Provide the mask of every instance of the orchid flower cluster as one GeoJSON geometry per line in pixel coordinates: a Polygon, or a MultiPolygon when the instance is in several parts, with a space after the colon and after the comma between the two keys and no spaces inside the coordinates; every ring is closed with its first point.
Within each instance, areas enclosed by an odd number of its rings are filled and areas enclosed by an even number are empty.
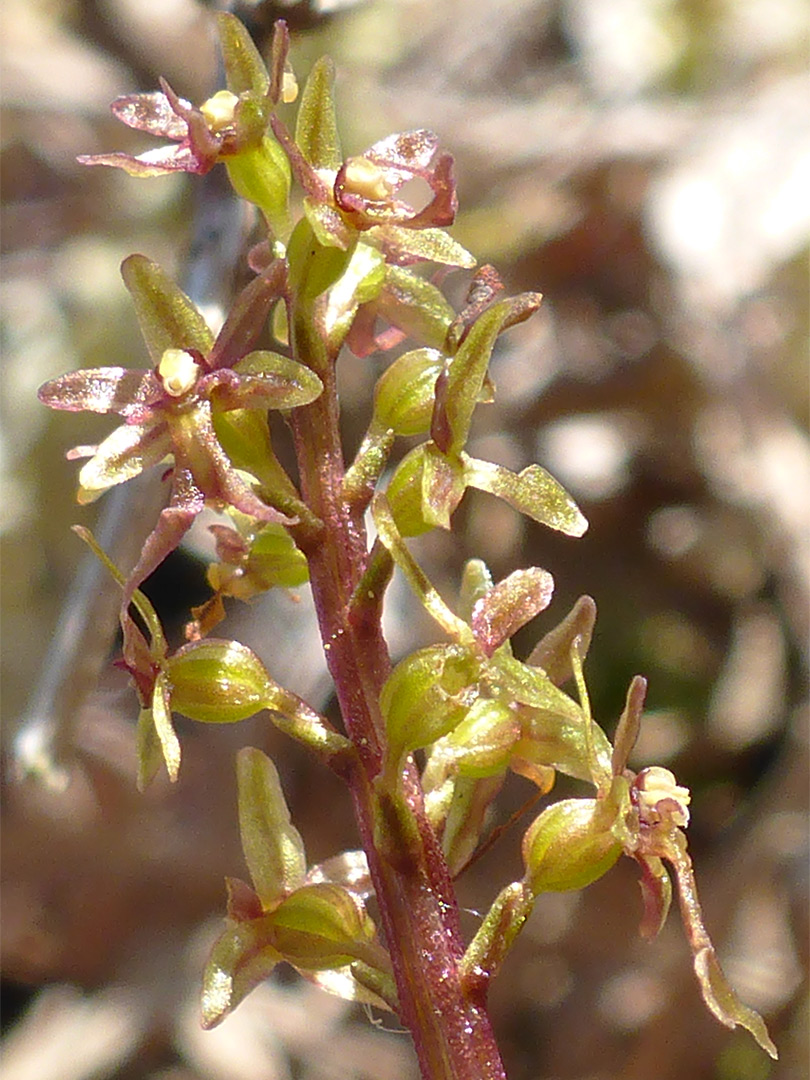
{"type": "Polygon", "coordinates": [[[674,876],[701,994],[722,1024],[746,1027],[769,1054],[777,1056],[761,1017],[740,1002],[726,980],[704,927],[684,831],[689,821],[689,793],[666,768],[627,769],[641,717],[647,683],[634,678],[612,743],[591,715],[583,668],[596,616],[593,601],[584,596],[523,661],[514,656],[509,639],[550,604],[554,582],[546,569],[520,568],[496,584],[480,560],[466,564],[455,611],[440,597],[406,542],[434,528],[451,529],[454,512],[470,487],[494,495],[537,522],[576,538],[588,525],[571,498],[539,464],[517,473],[465,451],[476,407],[494,399],[487,366],[499,335],[537,310],[539,294],[505,298],[496,272],[485,266],[473,275],[466,306],[456,313],[434,281],[449,269],[473,270],[476,260],[447,233],[457,206],[451,159],[427,130],[395,134],[344,160],[338,138],[329,59],[316,62],[301,96],[293,135],[283,115],[297,95],[284,22],[276,24],[269,71],[241,22],[226,13],[217,18],[228,86],[196,108],[163,83],[160,92],[119,97],[112,110],[129,127],[168,139],[171,145],[136,156],[120,153],[84,156],[83,163],[119,167],[140,178],[178,171],[202,174],[222,163],[237,194],[257,208],[267,235],[248,255],[253,275],[215,336],[190,300],[158,265],[139,254],[122,265],[152,364],[141,372],[112,366],[66,374],[42,386],[39,399],[52,408],[116,414],[122,422],[98,446],[77,448],[68,456],[88,458],[78,477],[82,504],[151,467],[165,469],[170,496],[129,575],[117,570],[84,529],[82,533],[122,586],[123,660],[139,697],[138,785],[147,785],[163,763],[174,781],[182,759],[172,713],[205,723],[235,723],[261,711],[347,781],[364,847],[308,868],[302,838],[292,823],[275,767],[265,754],[248,746],[237,754],[240,828],[251,884],[228,878],[227,920],[205,970],[202,1012],[206,1027],[220,1022],[281,961],[332,993],[397,1012],[411,1032],[425,1077],[503,1077],[486,1010],[486,992],[540,893],[587,887],[625,854],[639,864],[643,901],[641,933],[654,938],[668,914],[674,876]],[[343,730],[273,680],[248,647],[211,636],[229,601],[310,582],[343,730]],[[592,787],[590,796],[549,803],[522,837],[523,877],[502,889],[469,945],[462,940],[452,882],[479,850],[497,795],[511,771],[547,796],[559,771],[592,787]],[[184,646],[172,651],[141,584],[178,544],[205,507],[220,512],[209,602],[194,611],[184,646]],[[367,431],[352,462],[343,463],[335,369],[343,347],[361,357],[394,349],[410,338],[377,380],[367,431]],[[440,630],[441,638],[392,665],[380,627],[385,591],[397,568],[440,630]],[[275,409],[290,428],[297,464],[295,477],[279,464],[268,419],[275,409]],[[400,189],[418,179],[430,192],[421,210],[403,201],[400,189]],[[422,440],[397,459],[400,438],[422,440]]]}

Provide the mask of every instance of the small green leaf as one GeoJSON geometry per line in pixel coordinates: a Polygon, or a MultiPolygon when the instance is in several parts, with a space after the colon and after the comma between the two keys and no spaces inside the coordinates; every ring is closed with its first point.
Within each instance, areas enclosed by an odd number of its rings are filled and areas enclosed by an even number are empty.
{"type": "Polygon", "coordinates": [[[130,255],[122,264],[121,272],[126,286],[133,298],[140,328],[153,362],[156,366],[167,349],[196,350],[206,357],[213,346],[213,335],[202,316],[190,300],[157,264],[142,255],[130,255]]]}
{"type": "Polygon", "coordinates": [[[300,886],[306,874],[306,862],[303,842],[299,833],[292,824],[277,772],[272,761],[260,751],[247,746],[237,753],[237,773],[240,832],[244,854],[256,892],[266,910],[274,908],[282,898],[300,886]]]}
{"type": "Polygon", "coordinates": [[[172,709],[198,722],[211,723],[234,723],[245,719],[266,708],[275,686],[259,660],[251,650],[237,642],[213,639],[188,643],[180,649],[167,661],[167,674],[171,681],[171,699],[172,709]]]}
{"type": "Polygon", "coordinates": [[[517,474],[500,465],[475,459],[462,453],[465,469],[465,478],[467,485],[494,495],[504,500],[520,512],[539,522],[568,535],[578,537],[583,535],[587,529],[587,522],[573,500],[554,477],[538,465],[532,465],[517,474]]]}
{"type": "Polygon", "coordinates": [[[263,61],[247,29],[235,16],[229,13],[218,13],[217,18],[218,29],[228,89],[237,96],[246,92],[252,92],[259,96],[265,96],[269,86],[269,76],[263,61]]]}
{"type": "Polygon", "coordinates": [[[332,89],[334,81],[334,65],[329,57],[321,57],[312,67],[302,95],[297,117],[295,140],[307,161],[316,169],[339,170],[342,160],[332,89]]]}

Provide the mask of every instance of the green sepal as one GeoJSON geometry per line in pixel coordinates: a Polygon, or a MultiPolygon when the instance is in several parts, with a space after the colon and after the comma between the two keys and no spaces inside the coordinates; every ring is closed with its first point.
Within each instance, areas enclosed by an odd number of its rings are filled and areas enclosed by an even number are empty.
{"type": "Polygon", "coordinates": [[[367,242],[378,245],[385,250],[394,250],[398,257],[406,256],[413,260],[427,260],[443,265],[470,269],[476,266],[476,258],[443,229],[437,228],[413,229],[388,223],[384,226],[376,226],[366,232],[367,242]]]}
{"type": "Polygon", "coordinates": [[[468,625],[450,610],[413,557],[407,547],[399,530],[386,496],[378,492],[372,500],[371,508],[380,541],[389,552],[395,563],[402,572],[425,609],[451,638],[460,644],[470,646],[474,645],[474,638],[468,625]]]}
{"type": "Polygon", "coordinates": [[[491,573],[485,562],[480,559],[468,559],[464,565],[459,593],[460,614],[468,623],[471,619],[473,608],[476,602],[487,594],[494,584],[491,573]]]}
{"type": "Polygon", "coordinates": [[[285,588],[295,588],[306,583],[309,578],[308,563],[303,553],[295,544],[288,532],[283,526],[273,523],[269,523],[260,529],[250,547],[245,568],[246,574],[264,590],[277,586],[285,588]]]}
{"type": "Polygon", "coordinates": [[[343,491],[346,502],[354,510],[361,512],[368,506],[387,463],[395,438],[393,430],[373,421],[363,438],[352,463],[344,475],[343,491]]]}
{"type": "Polygon", "coordinates": [[[531,911],[533,898],[522,882],[513,882],[502,890],[494,902],[465,953],[460,965],[460,975],[469,992],[485,993],[487,984],[498,972],[509,950],[531,911]]]}
{"type": "Polygon", "coordinates": [[[303,200],[304,215],[312,228],[314,234],[319,243],[326,247],[336,247],[346,251],[357,241],[357,230],[350,227],[333,207],[325,203],[320,202],[309,196],[305,196],[303,200]]]}
{"type": "MultiPolygon", "coordinates": [[[[236,363],[233,368],[239,375],[259,377],[255,380],[255,395],[257,407],[285,410],[310,403],[323,393],[323,385],[319,377],[301,363],[276,352],[265,350],[259,350],[250,353],[236,363]]],[[[253,389],[253,383],[249,378],[242,381],[243,390],[253,389]]]]}
{"type": "Polygon", "coordinates": [[[452,783],[452,796],[448,803],[442,825],[442,847],[451,875],[455,877],[461,872],[475,852],[488,817],[490,806],[503,786],[504,776],[499,774],[494,776],[475,779],[458,775],[452,783]]]}
{"type": "Polygon", "coordinates": [[[421,535],[435,527],[433,523],[426,521],[423,508],[423,479],[426,444],[421,444],[410,451],[400,462],[388,483],[386,495],[392,517],[399,535],[403,537],[413,537],[421,535]]]}
{"type": "Polygon", "coordinates": [[[243,851],[256,892],[265,910],[273,908],[286,896],[303,884],[306,872],[306,859],[303,841],[298,831],[292,824],[276,768],[268,756],[253,747],[245,747],[238,752],[236,761],[240,834],[243,851]]]}
{"type": "Polygon", "coordinates": [[[344,250],[338,247],[321,245],[306,217],[302,218],[293,230],[287,253],[289,272],[288,280],[291,291],[299,302],[309,303],[336,283],[347,268],[354,249],[344,250]]]}
{"type": "Polygon", "coordinates": [[[274,687],[262,664],[251,650],[237,642],[214,639],[208,639],[183,645],[166,663],[167,674],[172,686],[171,699],[172,709],[198,722],[211,723],[234,723],[245,719],[267,707],[274,687]]]}
{"type": "Polygon", "coordinates": [[[212,1028],[222,1020],[257,986],[268,977],[283,958],[271,943],[271,915],[263,918],[229,924],[214,944],[203,975],[202,1006],[202,1026],[206,1029],[212,1028]]]}
{"type": "Polygon", "coordinates": [[[269,75],[262,59],[248,31],[235,15],[228,13],[217,13],[217,24],[226,77],[227,88],[234,94],[238,96],[246,92],[251,92],[263,97],[267,93],[269,86],[269,75]]]}
{"type": "Polygon", "coordinates": [[[156,775],[164,758],[161,743],[158,736],[151,708],[141,708],[136,728],[136,752],[137,764],[136,785],[139,792],[144,792],[156,775]]]}
{"type": "Polygon", "coordinates": [[[385,286],[378,300],[378,312],[390,322],[420,343],[430,347],[443,348],[449,328],[455,316],[453,309],[439,289],[431,283],[402,267],[387,265],[385,286]]]}
{"type": "Polygon", "coordinates": [[[355,959],[364,959],[369,953],[368,947],[375,937],[375,926],[357,895],[336,884],[324,882],[301,886],[282,901],[272,914],[273,936],[276,947],[286,960],[298,968],[313,970],[343,967],[355,959]]]}
{"type": "Polygon", "coordinates": [[[181,748],[171,720],[171,711],[173,707],[171,684],[165,671],[161,671],[156,678],[153,693],[151,711],[153,724],[158,738],[170,781],[177,782],[181,758],[181,748]]]}
{"type": "Polygon", "coordinates": [[[329,348],[335,356],[351,328],[358,307],[362,304],[374,301],[379,295],[384,283],[385,265],[382,256],[373,247],[358,241],[349,252],[350,256],[342,274],[330,289],[325,315],[325,325],[329,348]]]}
{"type": "Polygon", "coordinates": [[[156,263],[142,255],[134,254],[125,259],[121,266],[121,273],[125,284],[132,296],[140,328],[154,365],[158,365],[166,349],[196,350],[206,357],[212,347],[214,339],[210,329],[197,309],[186,295],[156,263]]]}
{"type": "Polygon", "coordinates": [[[329,57],[321,57],[312,67],[302,94],[296,122],[295,140],[305,159],[316,169],[339,170],[342,160],[332,89],[335,75],[334,65],[329,57]]]}
{"type": "Polygon", "coordinates": [[[629,788],[624,778],[617,778],[608,797],[604,799],[570,799],[558,801],[543,811],[526,832],[522,846],[523,859],[526,870],[525,883],[534,896],[544,892],[581,889],[595,881],[611,868],[622,853],[622,842],[616,835],[614,827],[620,815],[629,809],[629,788]]]}
{"type": "Polygon", "coordinates": [[[487,678],[495,685],[499,687],[514,701],[568,720],[584,727],[583,712],[575,701],[554,685],[541,669],[530,667],[505,652],[501,652],[490,661],[486,669],[487,678]]]}
{"type": "Polygon", "coordinates": [[[588,523],[571,497],[551,474],[538,465],[532,465],[518,473],[496,464],[471,458],[465,454],[461,454],[465,469],[465,481],[467,485],[499,497],[520,512],[540,523],[574,537],[582,536],[587,529],[588,523]]]}
{"type": "Polygon", "coordinates": [[[445,378],[441,384],[434,413],[431,434],[441,450],[449,454],[457,454],[464,450],[474,410],[481,396],[493,348],[497,337],[505,327],[528,317],[540,304],[540,294],[525,295],[496,302],[478,318],[448,365],[445,378]]]}
{"type": "Polygon", "coordinates": [[[396,666],[384,685],[380,695],[380,705],[385,724],[390,758],[397,766],[405,754],[434,742],[449,732],[463,720],[475,698],[479,667],[478,660],[469,649],[458,645],[434,645],[417,650],[396,666]]]}
{"type": "Polygon", "coordinates": [[[246,148],[224,159],[231,183],[236,193],[260,209],[278,241],[286,238],[290,226],[288,200],[291,182],[291,172],[288,159],[278,142],[269,134],[265,134],[258,146],[246,148]]]}

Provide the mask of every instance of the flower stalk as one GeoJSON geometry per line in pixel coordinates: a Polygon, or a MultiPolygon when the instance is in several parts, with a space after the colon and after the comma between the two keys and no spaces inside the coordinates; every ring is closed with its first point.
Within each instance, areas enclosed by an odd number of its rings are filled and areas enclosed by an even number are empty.
{"type": "Polygon", "coordinates": [[[738,1000],[720,969],[703,921],[685,838],[690,794],[666,768],[626,768],[642,717],[646,681],[633,679],[613,745],[591,714],[584,669],[596,608],[587,596],[522,660],[513,654],[511,638],[552,604],[554,577],[539,566],[517,569],[496,583],[480,559],[466,564],[456,610],[438,594],[407,541],[434,528],[452,529],[454,512],[471,489],[502,499],[517,512],[575,538],[588,524],[567,491],[538,464],[516,472],[466,453],[474,412],[494,397],[488,366],[499,336],[538,309],[539,293],[508,297],[491,266],[474,273],[465,307],[456,314],[431,277],[433,267],[471,270],[476,260],[445,232],[458,206],[451,161],[429,131],[400,132],[345,160],[339,147],[328,60],[318,61],[304,89],[293,136],[278,110],[295,97],[285,24],[277,23],[269,72],[241,23],[225,14],[218,20],[228,86],[196,109],[163,83],[162,92],[119,98],[113,110],[128,125],[171,139],[173,146],[138,156],[107,154],[81,159],[147,177],[180,170],[202,175],[222,163],[234,188],[261,215],[267,234],[247,260],[257,276],[240,294],[216,337],[190,299],[146,256],[132,255],[122,266],[152,363],[140,372],[112,366],[65,374],[40,388],[40,399],[52,408],[114,413],[122,422],[98,447],[78,447],[70,456],[90,458],[80,472],[79,502],[87,502],[155,465],[167,471],[171,493],[130,575],[121,574],[89,535],[85,537],[122,587],[123,662],[139,698],[137,785],[146,787],[162,763],[173,781],[182,763],[173,712],[201,723],[236,723],[261,711],[346,781],[362,846],[308,870],[304,842],[291,820],[274,763],[249,746],[237,755],[240,831],[252,884],[228,878],[226,922],[206,967],[202,1007],[204,1026],[215,1026],[281,961],[330,992],[397,1013],[411,1033],[424,1080],[506,1080],[486,1006],[488,985],[504,964],[540,892],[585,888],[626,854],[640,865],[644,903],[642,934],[653,938],[668,914],[674,873],[697,978],[708,1008],[722,1024],[747,1028],[769,1055],[777,1054],[761,1018],[738,1000]],[[209,636],[230,601],[309,582],[343,731],[272,679],[246,646],[209,636]],[[549,794],[558,771],[592,787],[592,795],[546,804],[523,836],[524,877],[502,888],[468,947],[462,936],[453,880],[486,845],[484,822],[511,773],[532,784],[537,798],[549,794]],[[218,558],[207,573],[213,597],[192,613],[185,645],[172,650],[140,584],[178,544],[204,508],[228,517],[213,526],[218,558]],[[378,380],[361,449],[348,468],[343,456],[337,369],[344,346],[360,357],[393,348],[409,336],[415,346],[392,361],[378,380]],[[392,664],[382,626],[385,592],[396,567],[443,636],[392,664]],[[296,473],[286,473],[274,451],[267,410],[276,410],[292,432],[296,473]],[[428,202],[419,210],[400,198],[411,179],[429,187],[428,202]],[[301,189],[301,214],[296,222],[288,200],[293,179],[301,189]],[[396,458],[399,437],[423,440],[396,458]],[[380,933],[367,909],[373,894],[379,913],[380,933]],[[365,527],[369,509],[378,534],[372,543],[365,527]]]}

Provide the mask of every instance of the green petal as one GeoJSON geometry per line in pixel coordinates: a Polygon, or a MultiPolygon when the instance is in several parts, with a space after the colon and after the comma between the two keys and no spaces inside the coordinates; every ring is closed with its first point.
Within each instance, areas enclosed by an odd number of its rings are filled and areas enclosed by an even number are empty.
{"type": "Polygon", "coordinates": [[[307,161],[316,169],[339,170],[342,160],[332,89],[334,78],[334,65],[329,57],[321,57],[312,67],[303,92],[297,118],[295,140],[307,161]]]}

